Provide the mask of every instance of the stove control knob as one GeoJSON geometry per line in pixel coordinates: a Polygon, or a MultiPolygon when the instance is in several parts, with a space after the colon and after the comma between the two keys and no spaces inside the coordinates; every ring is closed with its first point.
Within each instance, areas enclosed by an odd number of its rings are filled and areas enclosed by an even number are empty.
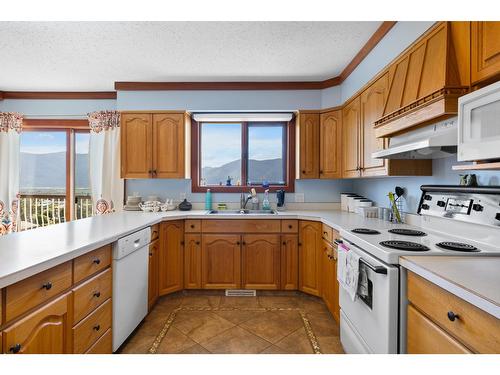
{"type": "Polygon", "coordinates": [[[423,210],[428,210],[429,209],[429,205],[425,204],[422,204],[421,207],[423,210]]]}
{"type": "Polygon", "coordinates": [[[432,196],[427,194],[425,195],[424,196],[424,200],[430,201],[432,200],[432,196]]]}
{"type": "Polygon", "coordinates": [[[445,201],[441,201],[441,200],[437,202],[437,205],[440,207],[445,207],[446,204],[445,201]]]}
{"type": "Polygon", "coordinates": [[[473,208],[474,211],[479,211],[477,212],[483,211],[483,206],[479,204],[473,204],[472,208],[473,208]]]}

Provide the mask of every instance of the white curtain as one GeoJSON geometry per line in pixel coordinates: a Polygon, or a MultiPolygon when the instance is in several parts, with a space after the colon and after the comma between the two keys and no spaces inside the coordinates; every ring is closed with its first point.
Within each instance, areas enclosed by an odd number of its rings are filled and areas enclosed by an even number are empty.
{"type": "Polygon", "coordinates": [[[19,113],[6,113],[0,112],[0,236],[13,232],[18,231],[19,183],[20,157],[20,136],[23,118],[19,113]]]}
{"type": "Polygon", "coordinates": [[[91,113],[88,116],[90,128],[90,144],[89,148],[90,170],[90,181],[94,213],[99,215],[123,210],[124,187],[124,183],[120,176],[120,114],[116,111],[100,111],[91,113]]]}

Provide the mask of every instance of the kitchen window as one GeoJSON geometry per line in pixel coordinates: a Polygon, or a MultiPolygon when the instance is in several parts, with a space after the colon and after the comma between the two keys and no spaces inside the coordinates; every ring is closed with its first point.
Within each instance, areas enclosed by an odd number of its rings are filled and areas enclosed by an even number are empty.
{"type": "Polygon", "coordinates": [[[226,118],[219,118],[215,116],[206,118],[201,117],[200,121],[196,121],[195,115],[192,128],[192,186],[193,192],[203,192],[209,189],[214,192],[246,192],[253,187],[258,191],[263,191],[263,183],[269,184],[271,189],[282,189],[289,192],[293,191],[294,171],[295,128],[293,119],[266,117],[241,116],[233,115],[226,118]]]}

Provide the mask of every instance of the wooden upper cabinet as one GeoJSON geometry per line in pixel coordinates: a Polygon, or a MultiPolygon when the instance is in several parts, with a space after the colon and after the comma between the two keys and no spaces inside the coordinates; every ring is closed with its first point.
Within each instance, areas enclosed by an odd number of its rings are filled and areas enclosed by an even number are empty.
{"type": "Polygon", "coordinates": [[[305,179],[315,179],[319,178],[319,172],[320,142],[319,138],[320,134],[320,117],[319,113],[301,113],[299,125],[300,131],[300,164],[299,162],[300,170],[300,178],[305,179]]]}
{"type": "Polygon", "coordinates": [[[159,267],[160,245],[160,240],[156,238],[149,246],[149,261],[148,274],[149,278],[148,293],[148,307],[150,311],[154,305],[159,295],[159,267]]]}
{"type": "Polygon", "coordinates": [[[372,153],[379,150],[384,149],[387,141],[383,138],[377,138],[375,132],[374,123],[383,114],[384,106],[387,97],[388,85],[388,73],[386,73],[371,85],[362,93],[360,99],[361,133],[361,164],[363,176],[387,175],[387,169],[388,159],[375,159],[371,157],[372,153]]]}
{"type": "Polygon", "coordinates": [[[359,177],[360,175],[360,135],[361,131],[360,126],[360,97],[358,96],[344,107],[342,111],[343,146],[342,147],[343,152],[342,163],[342,176],[346,178],[359,177]]]}
{"type": "Polygon", "coordinates": [[[184,268],[184,285],[185,289],[202,289],[202,269],[201,238],[201,234],[194,234],[190,233],[185,235],[184,268]]]}
{"type": "Polygon", "coordinates": [[[473,84],[477,84],[485,80],[498,77],[500,74],[500,21],[479,21],[471,23],[471,79],[473,84]]]}
{"type": "Polygon", "coordinates": [[[248,234],[242,236],[242,288],[247,289],[271,289],[275,290],[280,289],[280,234],[248,234]]]}
{"type": "Polygon", "coordinates": [[[3,349],[5,353],[42,354],[62,354],[71,352],[71,327],[70,320],[68,316],[68,298],[69,294],[65,294],[31,313],[26,317],[4,329],[3,334],[4,345],[3,349]]]}
{"type": "Polygon", "coordinates": [[[236,289],[241,287],[241,236],[238,234],[202,234],[202,287],[205,289],[236,289]]]}
{"type": "Polygon", "coordinates": [[[169,221],[161,223],[159,262],[159,295],[163,295],[178,291],[183,289],[183,267],[184,261],[183,257],[184,237],[184,223],[181,219],[174,221],[169,221]]]}
{"type": "Polygon", "coordinates": [[[320,222],[304,221],[300,221],[299,226],[299,289],[304,292],[317,296],[321,296],[321,289],[322,257],[321,231],[322,227],[320,222]]]}
{"type": "Polygon", "coordinates": [[[341,147],[342,143],[342,112],[339,110],[334,110],[320,114],[320,164],[319,177],[327,179],[332,178],[342,178],[342,151],[341,147]]]}
{"type": "Polygon", "coordinates": [[[152,177],[152,116],[149,114],[143,114],[125,113],[121,115],[121,177],[124,178],[148,178],[152,177]]]}
{"type": "Polygon", "coordinates": [[[184,178],[185,162],[185,117],[184,113],[161,113],[159,114],[153,114],[153,148],[152,152],[153,158],[153,176],[159,178],[184,178]]]}

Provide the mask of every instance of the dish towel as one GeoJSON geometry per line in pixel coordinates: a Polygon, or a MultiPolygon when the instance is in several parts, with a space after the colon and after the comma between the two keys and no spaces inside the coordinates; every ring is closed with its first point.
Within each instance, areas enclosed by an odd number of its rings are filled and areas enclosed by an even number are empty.
{"type": "Polygon", "coordinates": [[[337,270],[338,280],[341,287],[344,288],[349,295],[352,301],[355,301],[357,296],[358,281],[359,275],[359,261],[360,257],[356,252],[352,251],[344,244],[339,244],[338,249],[338,257],[337,270]]]}
{"type": "Polygon", "coordinates": [[[359,272],[358,291],[358,295],[363,297],[367,297],[369,295],[368,282],[368,273],[365,265],[361,264],[359,267],[359,272]]]}

